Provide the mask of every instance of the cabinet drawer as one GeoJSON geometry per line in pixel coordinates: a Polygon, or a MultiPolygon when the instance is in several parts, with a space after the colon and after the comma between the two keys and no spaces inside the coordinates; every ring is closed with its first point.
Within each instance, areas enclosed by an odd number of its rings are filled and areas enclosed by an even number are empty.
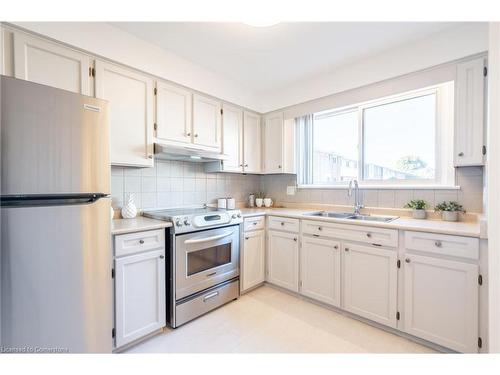
{"type": "Polygon", "coordinates": [[[452,256],[475,260],[479,259],[479,240],[478,238],[439,234],[407,231],[405,234],[405,248],[408,250],[415,250],[428,253],[452,256]]]}
{"type": "Polygon", "coordinates": [[[264,229],[265,225],[265,216],[261,216],[257,217],[245,218],[244,223],[244,230],[245,232],[249,231],[256,230],[264,229]]]}
{"type": "Polygon", "coordinates": [[[356,225],[340,224],[318,221],[304,220],[302,230],[304,234],[318,235],[335,238],[360,242],[394,247],[398,247],[398,231],[394,229],[388,229],[364,226],[356,225]]]}
{"type": "Polygon", "coordinates": [[[164,228],[159,230],[155,230],[131,233],[122,235],[116,235],[114,240],[115,248],[115,256],[119,256],[128,255],[149,250],[160,248],[164,248],[165,244],[165,232],[164,228]]]}
{"type": "Polygon", "coordinates": [[[270,216],[268,220],[268,225],[269,229],[280,230],[292,232],[299,232],[299,219],[297,219],[282,217],[270,216]]]}

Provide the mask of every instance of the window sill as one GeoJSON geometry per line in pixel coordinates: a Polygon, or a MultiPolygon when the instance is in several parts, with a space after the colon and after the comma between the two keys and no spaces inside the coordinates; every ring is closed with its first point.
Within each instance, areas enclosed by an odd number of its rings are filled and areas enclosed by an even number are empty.
{"type": "MultiPolygon", "coordinates": [[[[361,185],[360,183],[359,188],[362,190],[460,190],[460,186],[450,185],[385,185],[361,185]]],[[[297,189],[309,189],[332,190],[344,190],[348,189],[348,185],[297,185],[297,189]]]]}

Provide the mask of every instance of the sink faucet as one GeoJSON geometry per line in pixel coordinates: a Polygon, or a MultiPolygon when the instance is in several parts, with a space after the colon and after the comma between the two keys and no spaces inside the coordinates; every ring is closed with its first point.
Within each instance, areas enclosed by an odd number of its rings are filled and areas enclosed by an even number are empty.
{"type": "Polygon", "coordinates": [[[361,203],[360,198],[359,185],[357,180],[355,179],[354,179],[349,182],[348,192],[348,196],[351,197],[354,189],[354,201],[355,199],[354,208],[354,214],[356,215],[360,215],[360,210],[364,207],[361,203]]]}

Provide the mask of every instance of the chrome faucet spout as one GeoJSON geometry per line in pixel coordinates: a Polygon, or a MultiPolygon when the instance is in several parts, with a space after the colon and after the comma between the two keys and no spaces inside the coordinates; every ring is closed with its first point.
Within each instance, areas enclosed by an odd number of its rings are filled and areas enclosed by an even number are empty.
{"type": "Polygon", "coordinates": [[[349,182],[348,192],[348,196],[351,197],[354,190],[354,212],[355,216],[360,214],[360,210],[364,207],[361,203],[360,196],[358,180],[354,179],[349,182]]]}

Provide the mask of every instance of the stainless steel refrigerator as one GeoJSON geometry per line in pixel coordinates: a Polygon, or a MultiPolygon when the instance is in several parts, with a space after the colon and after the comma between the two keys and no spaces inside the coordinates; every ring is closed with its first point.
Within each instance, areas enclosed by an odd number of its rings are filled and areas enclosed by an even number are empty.
{"type": "Polygon", "coordinates": [[[110,202],[109,137],[107,103],[101,100],[17,79],[1,76],[0,89],[1,111],[1,268],[1,315],[0,348],[5,352],[112,352],[112,293],[110,235],[110,202]]]}

